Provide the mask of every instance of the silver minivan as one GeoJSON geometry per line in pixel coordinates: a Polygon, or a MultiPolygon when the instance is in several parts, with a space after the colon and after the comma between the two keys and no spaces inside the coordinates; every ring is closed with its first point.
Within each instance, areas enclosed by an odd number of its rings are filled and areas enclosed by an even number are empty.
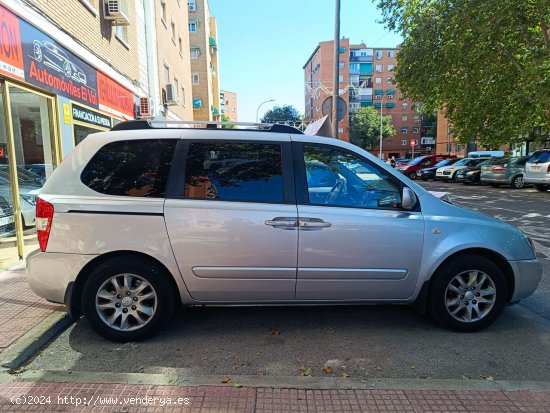
{"type": "Polygon", "coordinates": [[[65,305],[74,318],[83,314],[98,333],[112,340],[125,341],[141,340],[159,330],[171,315],[175,305],[229,305],[373,303],[414,304],[421,312],[430,314],[443,325],[457,331],[477,331],[491,324],[506,306],[534,293],[543,272],[530,239],[516,227],[437,198],[364,150],[340,140],[305,135],[291,127],[279,125],[257,125],[243,129],[218,129],[214,123],[205,128],[154,121],[135,121],[118,124],[110,131],[90,135],[63,160],[44,186],[37,200],[37,226],[40,249],[28,257],[27,268],[31,288],[40,296],[65,305]]]}

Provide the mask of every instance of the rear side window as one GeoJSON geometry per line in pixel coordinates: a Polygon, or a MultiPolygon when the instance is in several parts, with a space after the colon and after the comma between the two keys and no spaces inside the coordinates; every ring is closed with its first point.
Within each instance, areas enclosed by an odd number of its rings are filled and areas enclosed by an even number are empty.
{"type": "Polygon", "coordinates": [[[283,202],[284,197],[283,192],[282,149],[278,144],[206,142],[202,143],[190,143],[186,164],[185,185],[185,198],[230,201],[259,202],[283,202]]]}
{"type": "Polygon", "coordinates": [[[102,194],[122,196],[162,198],[165,194],[169,172],[177,140],[163,140],[134,140],[113,142],[104,146],[94,155],[81,174],[81,181],[91,189],[102,194]]]}

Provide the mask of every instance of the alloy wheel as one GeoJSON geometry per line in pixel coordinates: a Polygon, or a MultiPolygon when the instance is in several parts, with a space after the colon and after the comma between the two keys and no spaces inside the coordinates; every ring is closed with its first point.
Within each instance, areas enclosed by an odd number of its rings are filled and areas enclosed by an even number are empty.
{"type": "Polygon", "coordinates": [[[96,294],[95,304],[96,310],[101,320],[111,328],[120,331],[130,331],[142,328],[152,319],[155,314],[157,307],[157,295],[155,290],[151,284],[146,280],[138,275],[125,273],[112,276],[101,285],[96,294]]]}
{"type": "Polygon", "coordinates": [[[469,323],[478,321],[482,319],[490,313],[496,301],[496,287],[491,277],[484,272],[477,270],[471,270],[462,272],[451,279],[446,289],[444,298],[447,311],[453,318],[461,322],[469,323]]]}

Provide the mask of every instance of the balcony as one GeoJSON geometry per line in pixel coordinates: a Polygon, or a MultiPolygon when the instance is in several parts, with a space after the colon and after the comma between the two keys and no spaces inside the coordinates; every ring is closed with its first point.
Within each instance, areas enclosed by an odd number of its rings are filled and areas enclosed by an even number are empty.
{"type": "Polygon", "coordinates": [[[368,56],[355,56],[351,55],[350,57],[350,61],[353,62],[373,62],[373,57],[372,55],[368,56]]]}

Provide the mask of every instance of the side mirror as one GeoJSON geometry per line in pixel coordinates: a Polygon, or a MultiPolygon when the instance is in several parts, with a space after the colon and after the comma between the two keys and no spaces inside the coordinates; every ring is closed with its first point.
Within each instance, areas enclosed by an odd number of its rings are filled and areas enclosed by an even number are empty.
{"type": "Polygon", "coordinates": [[[410,188],[406,187],[403,190],[402,198],[402,202],[401,204],[402,208],[406,210],[410,210],[414,209],[417,203],[417,199],[416,195],[410,188]]]}

